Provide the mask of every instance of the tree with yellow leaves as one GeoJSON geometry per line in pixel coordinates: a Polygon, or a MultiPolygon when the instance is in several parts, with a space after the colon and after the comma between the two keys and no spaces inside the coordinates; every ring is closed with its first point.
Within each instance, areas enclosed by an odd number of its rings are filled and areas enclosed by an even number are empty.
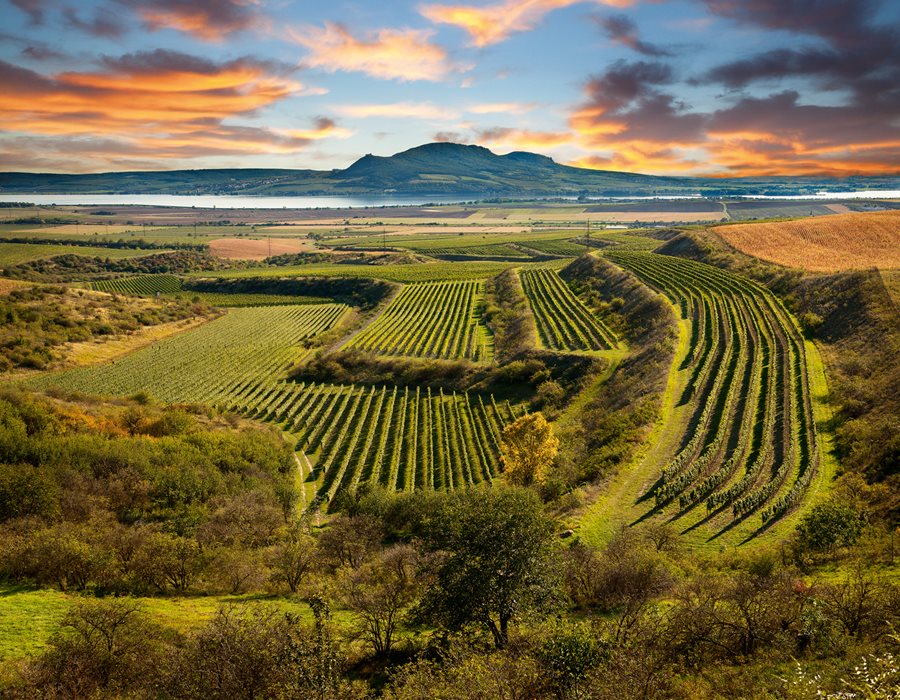
{"type": "Polygon", "coordinates": [[[510,483],[525,486],[535,483],[541,484],[545,483],[549,468],[558,452],[559,440],[554,434],[553,428],[540,411],[522,416],[504,428],[501,438],[501,461],[506,478],[510,483]]]}

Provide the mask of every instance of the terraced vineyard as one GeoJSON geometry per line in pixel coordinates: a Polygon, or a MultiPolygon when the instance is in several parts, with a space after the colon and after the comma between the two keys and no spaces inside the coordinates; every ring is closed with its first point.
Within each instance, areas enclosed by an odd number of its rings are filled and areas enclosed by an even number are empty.
{"type": "Polygon", "coordinates": [[[476,361],[490,361],[492,357],[489,334],[480,319],[480,306],[484,289],[482,281],[450,281],[445,282],[410,284],[405,286],[376,319],[365,329],[350,340],[346,347],[354,347],[387,355],[412,356],[445,359],[470,359],[476,361]]]}
{"type": "Polygon", "coordinates": [[[533,250],[540,254],[545,254],[563,256],[578,256],[585,252],[586,246],[568,239],[530,240],[522,241],[521,247],[527,250],[533,250]]]}
{"type": "Polygon", "coordinates": [[[313,506],[330,501],[341,488],[351,488],[368,481],[395,490],[423,488],[450,489],[490,481],[498,472],[499,439],[503,426],[517,416],[508,403],[498,404],[493,399],[421,388],[380,387],[262,382],[247,386],[232,399],[232,406],[252,417],[273,422],[297,438],[297,447],[304,455],[303,480],[318,487],[309,497],[313,506]]]}
{"type": "Polygon", "coordinates": [[[547,348],[564,351],[611,349],[616,346],[615,334],[581,302],[571,291],[556,271],[551,269],[534,269],[520,272],[523,290],[531,306],[542,343],[547,348]]]}
{"type": "Polygon", "coordinates": [[[235,309],[200,328],[149,347],[107,365],[44,376],[29,382],[35,388],[55,387],[87,393],[126,396],[145,390],[163,402],[211,404],[277,424],[296,438],[307,504],[314,507],[331,500],[339,488],[371,480],[394,489],[433,488],[449,489],[490,480],[498,472],[498,441],[502,427],[516,416],[508,403],[496,404],[492,398],[434,391],[426,388],[368,387],[294,383],[282,380],[283,371],[306,352],[302,343],[336,326],[349,310],[342,304],[235,309]]]}
{"type": "Polygon", "coordinates": [[[692,526],[709,523],[724,532],[752,514],[759,517],[758,525],[769,524],[799,505],[820,463],[804,342],[792,318],[770,292],[744,278],[698,262],[651,253],[614,251],[606,254],[610,260],[633,271],[648,284],[666,294],[691,323],[690,349],[680,368],[689,377],[678,402],[690,417],[676,450],[671,454],[648,493],[654,511],[664,511],[692,526]]]}

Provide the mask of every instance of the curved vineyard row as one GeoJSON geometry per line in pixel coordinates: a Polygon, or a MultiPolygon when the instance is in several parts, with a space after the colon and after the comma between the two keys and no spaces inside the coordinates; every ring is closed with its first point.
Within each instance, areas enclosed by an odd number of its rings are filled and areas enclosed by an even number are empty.
{"type": "Polygon", "coordinates": [[[691,324],[689,350],[679,369],[689,373],[679,404],[687,408],[688,426],[676,452],[666,463],[651,491],[657,509],[675,508],[674,518],[685,517],[700,506],[705,506],[704,521],[714,520],[728,529],[728,522],[758,513],[764,525],[782,516],[799,503],[819,464],[819,458],[804,343],[793,320],[773,294],[749,280],[699,262],[645,252],[611,251],[605,255],[612,261],[635,272],[645,282],[667,295],[691,324]]]}
{"type": "Polygon", "coordinates": [[[610,349],[616,345],[616,338],[612,331],[583,304],[571,291],[555,270],[545,268],[525,270],[520,273],[523,289],[534,313],[537,328],[544,347],[556,350],[595,350],[610,349]]]}
{"type": "Polygon", "coordinates": [[[490,361],[492,354],[487,330],[478,316],[483,292],[483,283],[479,281],[448,281],[442,282],[410,284],[403,288],[374,321],[348,343],[346,347],[354,347],[387,355],[415,356],[444,359],[466,358],[476,361],[490,361]]]}
{"type": "Polygon", "coordinates": [[[107,365],[75,369],[30,381],[37,388],[56,387],[72,391],[125,396],[145,391],[165,402],[215,405],[275,424],[295,437],[303,457],[298,463],[315,465],[305,478],[317,494],[309,499],[313,508],[332,499],[338,490],[371,480],[391,489],[437,488],[448,489],[489,481],[498,471],[499,436],[505,424],[517,416],[508,403],[498,404],[490,397],[411,388],[299,384],[280,380],[280,375],[304,353],[303,342],[336,326],[349,309],[341,304],[236,309],[199,328],[156,344],[107,365]]]}

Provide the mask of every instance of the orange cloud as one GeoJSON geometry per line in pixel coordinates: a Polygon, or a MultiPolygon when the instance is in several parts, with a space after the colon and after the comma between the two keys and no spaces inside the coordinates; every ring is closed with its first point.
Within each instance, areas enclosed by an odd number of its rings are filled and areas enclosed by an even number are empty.
{"type": "Polygon", "coordinates": [[[317,120],[312,129],[289,130],[229,124],[225,120],[251,115],[279,101],[305,92],[304,86],[269,64],[246,58],[219,64],[172,52],[158,51],[106,60],[106,71],[69,72],[48,76],[0,61],[0,82],[9,88],[0,111],[0,131],[11,132],[5,142],[14,141],[16,146],[27,143],[33,152],[44,151],[45,160],[69,158],[80,165],[80,151],[102,161],[101,151],[106,152],[111,163],[137,158],[148,159],[187,158],[198,155],[238,153],[295,153],[316,139],[345,137],[350,133],[326,118],[317,120]]]}
{"type": "Polygon", "coordinates": [[[242,30],[269,25],[269,20],[257,10],[260,0],[157,0],[151,4],[140,0],[118,0],[123,4],[134,8],[151,31],[169,28],[185,32],[206,41],[221,41],[229,34],[242,30]]]}
{"type": "Polygon", "coordinates": [[[433,32],[425,30],[401,29],[381,29],[364,38],[357,38],[343,25],[327,21],[322,28],[309,26],[289,29],[288,34],[293,41],[309,49],[310,53],[303,61],[305,66],[320,68],[330,72],[343,71],[365,73],[374,77],[385,79],[440,81],[461,69],[449,60],[446,50],[430,41],[433,32]]]}
{"type": "MultiPolygon", "coordinates": [[[[578,4],[585,0],[505,0],[505,2],[484,7],[477,7],[466,5],[425,5],[420,8],[420,13],[434,23],[455,25],[469,33],[472,46],[482,47],[501,42],[514,33],[531,30],[539,24],[545,15],[555,10],[578,4]]],[[[619,7],[632,5],[633,0],[593,0],[602,4],[619,7]]]]}

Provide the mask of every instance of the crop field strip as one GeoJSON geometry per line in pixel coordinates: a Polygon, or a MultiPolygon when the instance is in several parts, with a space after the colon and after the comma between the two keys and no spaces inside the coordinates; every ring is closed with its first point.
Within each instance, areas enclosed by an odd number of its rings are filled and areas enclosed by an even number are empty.
{"type": "Polygon", "coordinates": [[[484,290],[483,282],[477,280],[410,284],[404,287],[373,322],[348,342],[346,346],[392,356],[412,356],[451,360],[463,358],[485,362],[492,358],[488,331],[479,318],[479,310],[484,290]]]}
{"type": "Polygon", "coordinates": [[[169,251],[157,250],[146,250],[136,249],[55,244],[12,243],[0,241],[0,268],[9,267],[30,262],[66,255],[73,255],[85,257],[95,257],[115,259],[135,258],[169,251]]]}
{"type": "Polygon", "coordinates": [[[522,287],[534,314],[537,328],[543,345],[549,349],[565,351],[613,349],[617,343],[615,334],[574,295],[556,271],[551,269],[534,269],[521,272],[522,287]]]}
{"type": "Polygon", "coordinates": [[[391,490],[434,489],[453,489],[491,481],[499,470],[499,437],[504,425],[519,416],[508,403],[497,404],[491,397],[393,386],[370,387],[311,383],[307,385],[284,382],[247,383],[231,400],[230,406],[250,417],[274,423],[297,438],[297,446],[315,465],[307,476],[307,482],[319,482],[313,507],[330,502],[341,488],[351,488],[365,482],[376,483],[391,490]]]}
{"type": "Polygon", "coordinates": [[[145,390],[163,402],[215,403],[225,398],[241,383],[276,376],[304,353],[300,342],[331,330],[350,309],[342,304],[234,308],[227,314],[188,333],[176,336],[106,365],[73,369],[63,373],[39,378],[32,382],[39,387],[55,386],[85,393],[126,396],[145,390]]]}
{"type": "Polygon", "coordinates": [[[181,278],[171,274],[149,274],[136,276],[97,281],[90,284],[93,289],[99,291],[137,296],[152,296],[158,294],[167,294],[181,292],[183,284],[181,278]]]}
{"type": "Polygon", "coordinates": [[[179,297],[198,300],[211,305],[225,307],[315,304],[331,303],[329,299],[319,297],[288,295],[245,293],[227,293],[199,291],[184,287],[184,280],[176,275],[166,274],[148,274],[136,276],[97,281],[90,283],[91,288],[98,291],[134,296],[148,296],[179,297]]]}
{"type": "Polygon", "coordinates": [[[439,488],[450,489],[491,480],[498,472],[499,437],[504,425],[519,416],[507,402],[496,403],[492,397],[397,387],[371,387],[294,383],[280,379],[284,371],[306,351],[299,344],[336,326],[348,311],[346,305],[331,305],[234,309],[221,318],[106,365],[75,369],[29,381],[34,388],[56,387],[77,392],[125,396],[145,390],[163,402],[215,405],[272,423],[294,436],[303,458],[297,463],[314,465],[302,475],[316,492],[307,502],[313,509],[331,501],[338,489],[371,480],[391,489],[439,488]]]}
{"type": "Polygon", "coordinates": [[[819,463],[819,458],[803,340],[788,313],[771,293],[750,281],[702,263],[650,253],[613,251],[606,254],[612,261],[631,270],[678,305],[684,318],[691,320],[690,350],[680,368],[690,374],[679,403],[688,407],[690,419],[678,451],[667,461],[650,493],[658,510],[674,508],[673,518],[682,518],[705,505],[705,521],[715,518],[738,521],[757,513],[764,525],[778,519],[799,504],[819,463]]]}

